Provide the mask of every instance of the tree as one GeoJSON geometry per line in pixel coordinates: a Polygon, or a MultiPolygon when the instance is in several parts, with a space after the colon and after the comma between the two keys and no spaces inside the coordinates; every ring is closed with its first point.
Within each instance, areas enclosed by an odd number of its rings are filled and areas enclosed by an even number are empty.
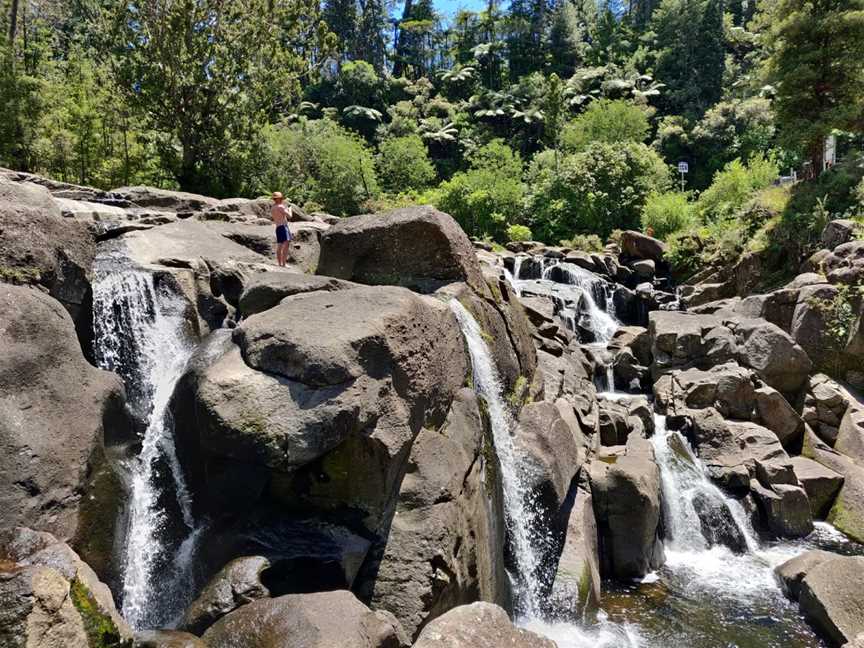
{"type": "Polygon", "coordinates": [[[415,79],[429,74],[432,70],[432,46],[437,23],[437,16],[434,10],[432,0],[406,0],[402,19],[399,23],[398,37],[395,45],[393,75],[400,76],[410,72],[409,76],[415,79]]]}
{"type": "Polygon", "coordinates": [[[654,14],[652,25],[656,35],[657,53],[656,76],[668,86],[659,102],[665,114],[679,114],[698,119],[708,108],[719,100],[722,94],[722,85],[725,62],[722,4],[719,0],[663,0],[654,14]]]}
{"type": "Polygon", "coordinates": [[[361,11],[354,48],[357,58],[369,62],[378,73],[384,72],[386,63],[386,47],[385,32],[388,18],[383,0],[360,0],[361,11]]]}
{"type": "Polygon", "coordinates": [[[322,17],[338,41],[338,48],[341,60],[350,60],[357,55],[356,49],[359,42],[358,35],[359,29],[356,0],[323,0],[322,17]]]}
{"type": "Polygon", "coordinates": [[[552,17],[549,38],[549,46],[552,71],[563,78],[571,77],[581,62],[587,45],[584,41],[585,31],[585,24],[580,21],[580,17],[576,6],[572,0],[563,0],[555,10],[552,17]]]}
{"type": "Polygon", "coordinates": [[[864,0],[778,0],[772,14],[772,27],[768,33],[769,56],[766,73],[776,86],[775,108],[783,137],[787,143],[806,153],[816,174],[822,171],[823,141],[834,128],[861,132],[864,126],[864,0]]]}
{"type": "Polygon", "coordinates": [[[648,134],[650,127],[647,115],[644,109],[622,100],[601,99],[590,104],[586,111],[568,124],[562,134],[562,147],[570,151],[582,150],[592,142],[598,141],[610,143],[630,141],[635,142],[644,142],[648,134]]]}
{"type": "Polygon", "coordinates": [[[260,126],[275,115],[299,93],[299,81],[311,64],[313,43],[320,48],[332,47],[334,40],[318,17],[318,3],[314,0],[167,0],[157,3],[135,0],[119,4],[112,17],[114,50],[118,60],[117,79],[132,104],[145,116],[147,124],[161,135],[159,152],[182,189],[215,195],[235,194],[242,189],[232,167],[250,153],[247,144],[255,141],[260,126]]]}
{"type": "Polygon", "coordinates": [[[399,193],[411,190],[420,190],[429,187],[436,178],[435,168],[429,159],[426,148],[420,136],[416,135],[410,135],[401,137],[386,139],[379,145],[379,157],[377,162],[378,176],[384,188],[393,193],[399,193]]]}

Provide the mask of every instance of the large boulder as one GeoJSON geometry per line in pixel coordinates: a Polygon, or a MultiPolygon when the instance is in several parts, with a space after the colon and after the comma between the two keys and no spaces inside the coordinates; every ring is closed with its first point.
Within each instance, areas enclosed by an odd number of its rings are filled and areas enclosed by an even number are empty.
{"type": "Polygon", "coordinates": [[[57,540],[53,535],[16,527],[0,534],[0,645],[27,648],[55,648],[120,645],[131,640],[131,631],[117,612],[109,589],[68,545],[57,540]]]}
{"type": "Polygon", "coordinates": [[[91,281],[93,260],[96,252],[95,236],[85,223],[62,217],[58,205],[44,187],[28,182],[14,182],[0,175],[0,281],[21,284],[38,284],[44,286],[67,310],[75,323],[76,330],[87,353],[92,339],[92,296],[91,281]]]}
{"type": "Polygon", "coordinates": [[[369,610],[349,591],[339,590],[330,592],[288,595],[272,599],[261,599],[240,608],[222,618],[207,630],[202,639],[209,648],[293,648],[300,646],[307,648],[407,648],[407,637],[397,621],[389,613],[369,610]]]}
{"type": "Polygon", "coordinates": [[[450,608],[480,599],[509,607],[509,582],[504,567],[504,517],[501,479],[490,431],[486,430],[477,397],[466,387],[457,394],[446,422],[440,429],[423,429],[412,445],[406,473],[402,481],[395,515],[380,559],[368,561],[358,588],[375,609],[389,610],[398,618],[409,636],[415,636],[424,625],[450,608]]]}
{"type": "Polygon", "coordinates": [[[317,273],[367,284],[394,284],[432,291],[443,283],[463,281],[480,293],[487,291],[471,241],[451,216],[427,206],[399,209],[379,214],[371,214],[344,219],[323,234],[321,241],[321,254],[317,273]]]}
{"type": "Polygon", "coordinates": [[[457,607],[435,620],[424,628],[413,648],[475,648],[481,646],[506,646],[510,648],[556,648],[554,642],[529,631],[515,627],[505,611],[494,604],[480,602],[457,607]]]}
{"type": "Polygon", "coordinates": [[[829,222],[823,230],[821,237],[822,247],[828,250],[833,250],[838,246],[853,240],[861,230],[861,225],[854,220],[844,219],[837,219],[829,222]]]}
{"type": "Polygon", "coordinates": [[[162,630],[136,632],[132,648],[209,648],[196,636],[182,631],[162,630]]]}
{"type": "Polygon", "coordinates": [[[62,540],[77,538],[82,553],[103,573],[111,559],[115,525],[123,489],[108,466],[106,449],[133,436],[122,384],[118,376],[94,368],[84,358],[69,315],[52,297],[31,288],[0,284],[0,413],[0,527],[27,526],[54,534],[62,540]]]}
{"type": "Polygon", "coordinates": [[[801,588],[801,583],[813,567],[836,557],[838,555],[829,551],[817,550],[810,550],[783,563],[775,568],[775,575],[786,595],[793,600],[798,600],[801,588]]]}
{"type": "Polygon", "coordinates": [[[662,261],[667,248],[666,244],[659,240],[636,231],[630,230],[626,230],[621,233],[621,247],[623,252],[629,256],[638,259],[648,259],[657,262],[662,261]]]}
{"type": "Polygon", "coordinates": [[[824,519],[827,515],[844,480],[842,475],[812,460],[802,456],[797,456],[790,459],[795,474],[808,496],[813,518],[824,519]]]}
{"type": "Polygon", "coordinates": [[[255,600],[269,597],[270,593],[266,586],[261,582],[261,575],[271,564],[266,558],[258,556],[248,556],[232,560],[214,576],[185,612],[181,627],[197,635],[201,634],[220,618],[238,608],[255,600]]]}
{"type": "Polygon", "coordinates": [[[600,605],[600,593],[601,583],[599,569],[599,556],[597,524],[594,515],[592,497],[589,491],[579,487],[573,489],[564,507],[567,517],[566,528],[561,552],[554,575],[548,601],[555,614],[564,620],[576,621],[584,618],[585,614],[593,611],[600,605]]]}
{"type": "Polygon", "coordinates": [[[848,407],[840,423],[836,440],[834,446],[835,450],[847,456],[860,465],[864,467],[864,406],[857,401],[848,407]]]}
{"type": "Polygon", "coordinates": [[[793,341],[788,334],[774,324],[760,320],[742,320],[731,325],[738,341],[738,360],[743,364],[754,369],[767,384],[784,393],[795,393],[804,383],[812,367],[812,363],[804,350],[793,341]]]}
{"type": "Polygon", "coordinates": [[[831,446],[835,444],[841,423],[848,407],[853,398],[843,387],[824,374],[816,374],[810,378],[808,391],[805,397],[802,415],[804,420],[812,429],[820,439],[831,446]]]}
{"type": "Polygon", "coordinates": [[[757,400],[753,372],[743,368],[734,363],[728,363],[705,370],[693,368],[671,374],[660,378],[655,385],[655,393],[659,410],[667,414],[684,414],[688,411],[712,407],[725,417],[746,420],[752,419],[757,400]]]}
{"type": "Polygon", "coordinates": [[[589,472],[595,515],[599,529],[601,564],[601,572],[606,576],[628,579],[641,577],[662,564],[663,548],[658,532],[661,517],[660,496],[660,474],[651,442],[632,434],[628,440],[625,454],[612,463],[597,461],[591,462],[589,472]]]}
{"type": "Polygon", "coordinates": [[[800,584],[798,600],[801,611],[810,623],[834,645],[842,645],[854,639],[859,633],[864,632],[864,597],[860,596],[864,588],[864,556],[837,556],[813,565],[807,572],[800,584]]]}
{"type": "Polygon", "coordinates": [[[147,186],[127,186],[114,189],[110,192],[115,199],[127,201],[137,206],[166,211],[179,212],[201,211],[208,208],[212,208],[219,204],[219,199],[191,193],[161,189],[147,186]]]}
{"type": "Polygon", "coordinates": [[[290,506],[355,511],[369,531],[377,532],[395,503],[398,485],[411,443],[423,427],[438,428],[444,421],[454,395],[464,383],[469,365],[457,323],[447,304],[394,287],[359,287],[348,291],[303,293],[282,300],[279,306],[250,317],[234,330],[234,343],[217,336],[201,349],[178,386],[173,403],[180,453],[198,506],[213,516],[249,511],[256,501],[273,498],[290,506]],[[272,479],[267,494],[263,488],[272,479]]]}
{"type": "Polygon", "coordinates": [[[842,244],[833,249],[830,254],[824,258],[823,263],[829,282],[837,284],[843,284],[854,285],[859,284],[864,276],[864,240],[854,240],[842,244]]]}

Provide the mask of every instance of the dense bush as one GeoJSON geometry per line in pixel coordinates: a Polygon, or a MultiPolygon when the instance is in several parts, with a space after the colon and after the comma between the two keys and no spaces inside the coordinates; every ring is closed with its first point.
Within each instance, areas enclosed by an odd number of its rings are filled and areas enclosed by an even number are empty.
{"type": "Polygon", "coordinates": [[[753,196],[755,192],[768,186],[778,178],[780,172],[773,160],[757,154],[745,165],[738,159],[732,161],[716,174],[710,187],[701,194],[698,201],[698,211],[704,220],[717,220],[731,217],[753,196]]]}
{"type": "Polygon", "coordinates": [[[577,234],[596,234],[605,238],[614,229],[629,229],[637,226],[646,200],[651,191],[665,190],[670,184],[669,169],[655,152],[643,144],[629,142],[614,144],[596,142],[587,146],[584,151],[563,157],[557,166],[532,167],[535,176],[530,183],[530,194],[527,201],[532,230],[545,241],[557,241],[570,238],[577,234]]]}
{"type": "Polygon", "coordinates": [[[685,229],[693,225],[695,221],[695,211],[693,203],[689,202],[687,193],[671,192],[662,193],[654,192],[649,195],[642,213],[641,222],[644,231],[651,229],[655,237],[665,240],[671,235],[680,230],[685,229]]]}
{"type": "Polygon", "coordinates": [[[480,237],[488,236],[498,241],[505,241],[507,224],[519,224],[525,189],[522,180],[522,161],[518,154],[500,140],[494,140],[476,151],[470,158],[470,169],[456,174],[448,181],[443,182],[435,193],[433,201],[438,208],[452,215],[470,235],[480,237]]]}
{"type": "Polygon", "coordinates": [[[512,242],[519,241],[528,241],[532,240],[532,232],[527,226],[515,224],[509,226],[506,231],[507,239],[512,242]]]}
{"type": "Polygon", "coordinates": [[[579,151],[584,149],[592,142],[614,143],[619,142],[645,142],[650,126],[644,109],[622,100],[613,100],[603,99],[591,103],[585,112],[564,126],[561,136],[561,146],[566,151],[579,151]]]}
{"type": "Polygon", "coordinates": [[[429,159],[426,148],[421,138],[417,135],[406,136],[387,139],[381,142],[377,162],[378,177],[384,189],[393,193],[401,193],[412,190],[422,190],[432,185],[436,178],[436,170],[429,159]]]}
{"type": "Polygon", "coordinates": [[[592,234],[587,235],[577,235],[570,239],[564,239],[559,242],[562,247],[568,247],[576,250],[588,252],[601,252],[604,248],[603,243],[599,236],[592,234]]]}
{"type": "Polygon", "coordinates": [[[330,120],[325,119],[270,127],[265,132],[265,156],[266,168],[260,180],[259,194],[279,189],[291,200],[302,204],[313,203],[336,215],[347,215],[361,213],[363,202],[378,195],[378,187],[372,154],[359,137],[330,120]]]}

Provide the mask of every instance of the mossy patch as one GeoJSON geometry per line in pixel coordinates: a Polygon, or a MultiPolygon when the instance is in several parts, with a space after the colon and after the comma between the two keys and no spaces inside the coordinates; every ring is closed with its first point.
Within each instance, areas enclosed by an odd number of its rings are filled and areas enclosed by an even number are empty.
{"type": "Polygon", "coordinates": [[[21,267],[0,266],[0,281],[16,284],[27,284],[36,283],[41,280],[41,273],[38,268],[25,266],[21,267]]]}
{"type": "Polygon", "coordinates": [[[131,648],[131,640],[124,640],[121,636],[116,625],[110,617],[102,612],[99,605],[85,584],[76,578],[70,584],[70,595],[73,603],[81,617],[88,640],[89,648],[131,648]]]}

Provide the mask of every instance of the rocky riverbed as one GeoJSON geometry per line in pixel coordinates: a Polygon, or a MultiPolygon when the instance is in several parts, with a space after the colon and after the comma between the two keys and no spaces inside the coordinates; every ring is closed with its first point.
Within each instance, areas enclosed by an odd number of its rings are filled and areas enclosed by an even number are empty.
{"type": "Polygon", "coordinates": [[[746,283],[721,275],[679,288],[670,277],[662,243],[633,231],[599,254],[522,242],[503,252],[470,241],[451,217],[426,206],[341,220],[297,210],[288,268],[276,267],[267,201],[215,199],[139,186],[105,192],[0,169],[0,647],[389,647],[790,646],[864,646],[864,406],[861,401],[861,304],[853,299],[850,333],[841,349],[829,344],[825,312],[818,306],[859,282],[864,246],[839,221],[828,225],[820,251],[793,281],[768,294],[749,295],[746,283]]]}

